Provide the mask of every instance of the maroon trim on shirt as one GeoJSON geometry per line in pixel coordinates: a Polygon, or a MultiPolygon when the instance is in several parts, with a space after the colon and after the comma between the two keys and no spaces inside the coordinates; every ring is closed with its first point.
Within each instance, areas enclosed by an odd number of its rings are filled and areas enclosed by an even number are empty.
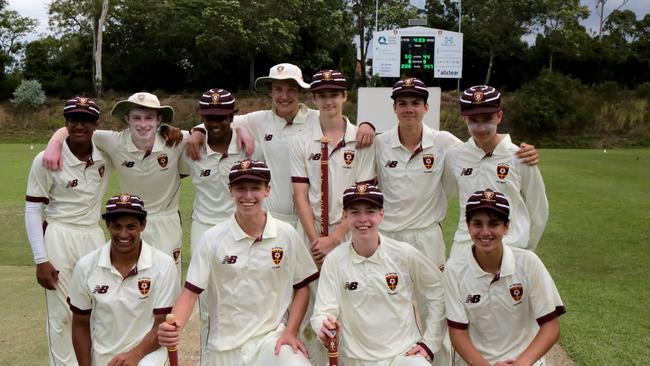
{"type": "Polygon", "coordinates": [[[422,145],[420,144],[413,152],[409,160],[410,161],[414,158],[420,153],[423,151],[422,145]]]}
{"type": "Polygon", "coordinates": [[[125,279],[129,277],[134,276],[138,274],[138,270],[137,265],[131,269],[124,278],[125,279]]]}
{"type": "Polygon", "coordinates": [[[164,315],[168,314],[172,312],[172,307],[166,307],[164,308],[154,308],[153,310],[153,314],[156,315],[164,315]]]}
{"type": "Polygon", "coordinates": [[[188,281],[186,281],[184,287],[190,291],[198,295],[202,293],[204,290],[199,287],[194,285],[188,281]]]}
{"type": "Polygon", "coordinates": [[[85,169],[86,169],[91,166],[94,165],[94,161],[92,157],[93,156],[89,157],[86,161],[85,169]]]}
{"type": "Polygon", "coordinates": [[[551,312],[541,317],[537,318],[537,322],[541,327],[541,325],[558,317],[565,313],[566,313],[566,308],[563,306],[558,306],[551,312]]]}
{"type": "Polygon", "coordinates": [[[143,159],[146,158],[151,155],[152,151],[153,150],[147,150],[144,155],[143,158],[143,159]]]}
{"type": "Polygon", "coordinates": [[[26,195],[26,201],[29,202],[38,202],[46,204],[49,204],[49,198],[45,197],[38,197],[26,195]]]}
{"type": "Polygon", "coordinates": [[[416,342],[416,344],[421,346],[426,352],[432,361],[434,359],[434,355],[432,351],[430,349],[424,342],[420,341],[421,342],[416,342]]]}
{"type": "Polygon", "coordinates": [[[92,309],[85,310],[78,308],[71,304],[70,299],[71,298],[67,297],[66,301],[68,304],[71,311],[76,314],[81,315],[90,315],[92,310],[92,309]]]}
{"type": "Polygon", "coordinates": [[[300,177],[292,176],[291,179],[292,183],[304,183],[309,184],[309,178],[304,177],[300,177]]]}
{"type": "Polygon", "coordinates": [[[468,329],[468,326],[469,324],[457,322],[447,319],[447,323],[449,327],[456,329],[464,330],[468,329]]]}
{"type": "Polygon", "coordinates": [[[493,151],[489,151],[491,152],[487,152],[483,157],[482,160],[488,158],[492,157],[493,153],[493,151]]]}
{"type": "Polygon", "coordinates": [[[309,276],[300,282],[296,284],[293,285],[293,289],[296,290],[306,286],[313,281],[319,278],[319,274],[320,274],[318,271],[313,274],[309,276]]]}
{"type": "Polygon", "coordinates": [[[329,154],[329,157],[331,157],[337,150],[342,148],[345,147],[346,143],[344,139],[342,139],[332,150],[329,154]]]}

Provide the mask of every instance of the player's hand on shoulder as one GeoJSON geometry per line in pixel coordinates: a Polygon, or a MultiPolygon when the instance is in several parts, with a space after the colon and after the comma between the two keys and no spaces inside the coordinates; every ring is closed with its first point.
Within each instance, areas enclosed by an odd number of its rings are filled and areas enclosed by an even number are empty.
{"type": "Polygon", "coordinates": [[[361,123],[358,127],[357,135],[356,138],[357,142],[356,147],[362,149],[370,146],[373,144],[375,137],[375,130],[372,128],[370,122],[366,123],[361,123]]]}
{"type": "Polygon", "coordinates": [[[178,145],[183,140],[183,136],[182,131],[178,128],[165,124],[161,124],[160,128],[160,132],[161,136],[165,141],[167,147],[173,147],[178,145]]]}
{"type": "Polygon", "coordinates": [[[520,159],[523,164],[530,166],[536,166],[539,162],[539,155],[534,145],[531,145],[524,142],[520,143],[520,149],[516,153],[517,157],[520,159]]]}
{"type": "Polygon", "coordinates": [[[36,274],[37,282],[44,288],[50,290],[56,290],[55,286],[58,282],[58,271],[52,264],[48,261],[36,265],[36,274]]]}
{"type": "Polygon", "coordinates": [[[296,335],[289,332],[285,331],[281,337],[277,341],[275,347],[274,354],[278,355],[283,345],[286,345],[291,347],[294,353],[302,352],[305,356],[305,357],[309,358],[309,353],[307,348],[302,341],[300,341],[296,335]]]}
{"type": "Polygon", "coordinates": [[[255,147],[255,143],[254,139],[250,134],[247,129],[240,126],[235,127],[237,134],[237,144],[240,149],[244,149],[245,154],[248,158],[253,154],[255,147]]]}
{"type": "Polygon", "coordinates": [[[202,132],[198,129],[193,129],[191,134],[186,143],[186,148],[185,148],[187,156],[191,159],[196,161],[200,159],[200,153],[201,147],[204,141],[205,132],[202,132]]]}
{"type": "Polygon", "coordinates": [[[179,345],[180,340],[180,326],[176,325],[169,324],[165,322],[161,322],[158,327],[158,342],[161,346],[166,347],[170,347],[179,345]]]}
{"type": "Polygon", "coordinates": [[[51,140],[48,144],[42,156],[42,164],[47,170],[54,171],[61,170],[62,166],[61,149],[62,147],[60,143],[51,140]]]}

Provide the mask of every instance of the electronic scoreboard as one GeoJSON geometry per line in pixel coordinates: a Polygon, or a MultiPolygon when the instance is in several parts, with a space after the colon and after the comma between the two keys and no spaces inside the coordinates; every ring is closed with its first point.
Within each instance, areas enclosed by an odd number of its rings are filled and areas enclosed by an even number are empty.
{"type": "Polygon", "coordinates": [[[429,36],[422,37],[416,36],[401,36],[400,39],[401,46],[400,59],[401,59],[400,66],[401,71],[407,73],[411,71],[433,71],[434,67],[433,59],[435,43],[435,37],[429,36]]]}

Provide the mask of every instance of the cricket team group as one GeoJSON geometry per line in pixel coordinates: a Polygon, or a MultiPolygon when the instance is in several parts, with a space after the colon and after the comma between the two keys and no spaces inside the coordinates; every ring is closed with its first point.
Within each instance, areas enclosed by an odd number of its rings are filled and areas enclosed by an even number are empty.
{"type": "Polygon", "coordinates": [[[65,126],[56,132],[45,150],[34,158],[26,188],[25,225],[36,265],[37,282],[45,288],[50,365],[168,365],[168,347],[182,346],[183,331],[192,315],[200,318],[200,364],[216,366],[328,365],[336,359],[344,366],[494,365],[545,365],[544,356],[561,335],[558,317],[566,311],[551,276],[534,251],[547,223],[548,206],[535,148],[523,143],[521,149],[497,129],[503,117],[500,91],[485,85],[472,86],[460,95],[460,113],[472,137],[463,142],[448,132],[435,130],[423,124],[429,97],[427,86],[417,78],[400,79],[391,90],[395,127],[376,136],[372,123],[352,124],[342,113],[349,93],[346,77],[336,70],[321,70],[306,84],[298,66],[283,62],[255,81],[257,90],[268,90],[273,108],[237,116],[235,95],[217,87],[201,93],[197,110],[203,123],[186,132],[172,127],[174,111],[151,93],[139,92],[114,105],[110,115],[124,122],[123,131],[98,130],[99,108],[93,100],[77,96],[64,103],[65,126]],[[184,285],[180,274],[182,231],[178,205],[182,177],[190,178],[195,188],[191,227],[191,255],[184,285]],[[448,258],[440,225],[447,211],[449,197],[459,196],[460,218],[448,258]],[[111,173],[118,175],[121,191],[102,203],[111,173]],[[110,238],[107,242],[100,224],[100,213],[110,238]],[[317,111],[300,102],[309,96],[317,111]],[[176,323],[164,321],[171,312],[176,323]]]}

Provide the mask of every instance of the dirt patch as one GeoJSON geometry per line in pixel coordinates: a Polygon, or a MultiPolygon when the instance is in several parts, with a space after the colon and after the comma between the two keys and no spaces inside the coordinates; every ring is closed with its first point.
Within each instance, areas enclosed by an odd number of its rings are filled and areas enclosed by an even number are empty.
{"type": "Polygon", "coordinates": [[[546,359],[548,366],[574,366],[576,365],[568,356],[566,352],[560,345],[556,344],[549,351],[546,355],[546,359]]]}
{"type": "Polygon", "coordinates": [[[179,364],[185,365],[198,366],[200,362],[200,318],[198,312],[198,302],[190,318],[182,333],[181,343],[179,349],[179,364]]]}

